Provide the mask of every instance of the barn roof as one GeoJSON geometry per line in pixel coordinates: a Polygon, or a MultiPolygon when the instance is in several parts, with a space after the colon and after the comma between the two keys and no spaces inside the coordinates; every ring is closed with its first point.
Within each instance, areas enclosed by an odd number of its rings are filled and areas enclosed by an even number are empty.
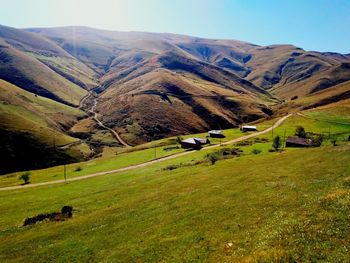
{"type": "Polygon", "coordinates": [[[182,143],[195,144],[204,144],[208,143],[208,140],[207,139],[197,138],[187,138],[189,139],[185,139],[181,141],[182,143]]]}
{"type": "Polygon", "coordinates": [[[249,129],[256,129],[256,126],[247,125],[243,125],[242,128],[249,129]]]}
{"type": "Polygon", "coordinates": [[[312,142],[313,143],[311,139],[302,138],[298,137],[288,137],[286,141],[287,143],[300,144],[298,145],[312,146],[312,142]]]}
{"type": "Polygon", "coordinates": [[[197,142],[194,138],[187,138],[189,139],[185,139],[180,142],[186,143],[193,144],[198,144],[198,140],[197,142]]]}
{"type": "Polygon", "coordinates": [[[209,131],[209,134],[223,134],[223,131],[221,130],[213,130],[209,131]]]}

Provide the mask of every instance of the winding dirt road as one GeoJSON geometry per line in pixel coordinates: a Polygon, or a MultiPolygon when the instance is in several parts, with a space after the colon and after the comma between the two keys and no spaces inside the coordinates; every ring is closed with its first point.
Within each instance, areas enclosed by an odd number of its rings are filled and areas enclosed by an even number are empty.
{"type": "MultiPolygon", "coordinates": [[[[16,190],[21,189],[31,188],[40,186],[44,186],[76,181],[83,180],[90,178],[111,174],[141,168],[157,163],[173,159],[190,154],[198,150],[190,150],[165,157],[164,157],[143,163],[113,170],[101,172],[96,173],[67,179],[68,180],[59,180],[39,183],[23,185],[6,187],[0,188],[0,191],[16,190]]],[[[230,141],[220,144],[204,147],[201,149],[210,149],[239,142],[267,133],[281,125],[284,121],[292,115],[292,113],[281,118],[269,128],[259,132],[254,133],[234,139],[230,141]]]]}
{"type": "Polygon", "coordinates": [[[116,131],[104,125],[98,118],[98,113],[94,111],[97,105],[97,100],[98,99],[94,98],[94,103],[93,107],[88,111],[93,114],[93,118],[101,128],[105,129],[111,132],[114,137],[124,146],[127,147],[132,147],[124,141],[116,131]]]}
{"type": "Polygon", "coordinates": [[[110,131],[117,141],[121,144],[126,147],[132,147],[124,141],[116,131],[104,125],[98,118],[98,114],[95,110],[97,106],[97,97],[96,99],[91,91],[89,91],[89,93],[83,97],[80,101],[79,105],[79,109],[82,109],[84,105],[84,103],[88,98],[92,96],[93,98],[93,106],[88,111],[93,114],[93,118],[96,123],[103,129],[110,131]]]}

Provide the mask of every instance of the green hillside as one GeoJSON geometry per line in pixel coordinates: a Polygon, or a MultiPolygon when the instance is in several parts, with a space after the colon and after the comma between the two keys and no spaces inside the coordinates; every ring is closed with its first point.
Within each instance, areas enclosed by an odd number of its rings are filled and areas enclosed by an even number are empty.
{"type": "MultiPolygon", "coordinates": [[[[346,164],[349,160],[349,143],[337,147],[329,146],[312,149],[287,150],[282,153],[266,153],[259,155],[249,155],[220,161],[213,165],[206,163],[169,171],[162,170],[168,162],[133,171],[63,185],[24,190],[14,192],[1,192],[1,210],[5,211],[0,221],[1,237],[0,242],[1,262],[19,262],[24,259],[28,262],[67,261],[74,262],[89,261],[138,262],[182,262],[187,261],[200,262],[205,261],[216,262],[239,261],[245,262],[316,261],[346,261],[349,247],[348,212],[350,192],[348,185],[350,170],[346,164]],[[20,227],[25,217],[60,209],[64,205],[71,205],[76,209],[73,218],[65,222],[44,223],[30,227],[20,227]]],[[[190,157],[178,161],[185,162],[192,161],[190,157]]]]}
{"type": "Polygon", "coordinates": [[[42,167],[47,157],[46,166],[57,158],[58,163],[66,159],[75,160],[80,160],[84,155],[78,151],[69,154],[59,150],[58,147],[77,141],[78,140],[65,134],[65,129],[76,122],[78,118],[84,116],[84,113],[79,110],[33,94],[17,87],[3,80],[0,80],[0,110],[1,150],[1,154],[4,163],[1,167],[1,172],[7,171],[12,169],[19,170],[28,169],[28,167],[42,167]],[[37,158],[43,158],[39,163],[37,158]],[[37,159],[34,164],[33,159],[37,159]],[[53,154],[53,156],[48,155],[53,154]]]}
{"type": "MultiPolygon", "coordinates": [[[[0,192],[2,216],[0,220],[0,262],[45,262],[50,261],[67,262],[99,262],[103,261],[122,262],[300,262],[323,261],[328,262],[341,261],[346,262],[348,257],[349,241],[350,169],[348,165],[350,158],[350,145],[347,140],[350,133],[349,105],[338,104],[333,106],[305,111],[290,117],[280,126],[269,133],[231,145],[197,151],[172,159],[127,171],[67,183],[0,192]],[[293,135],[298,125],[303,125],[306,131],[325,135],[322,147],[304,149],[286,148],[279,152],[271,152],[273,137],[277,135],[281,137],[293,135]],[[64,205],[74,206],[73,218],[63,222],[46,222],[32,226],[22,227],[24,219],[42,213],[57,211],[64,205]],[[212,165],[206,155],[216,153],[224,149],[236,149],[238,154],[218,161],[212,165]],[[335,138],[337,146],[332,146],[335,138]]],[[[158,158],[184,151],[176,148],[176,138],[169,138],[128,149],[108,149],[102,158],[67,166],[68,178],[77,177],[142,163],[154,159],[156,153],[158,158]]],[[[63,179],[63,166],[59,166],[31,172],[32,183],[45,182],[63,179]]],[[[21,173],[12,173],[0,177],[0,187],[20,184],[18,177],[21,173]]],[[[236,129],[224,131],[227,136],[221,143],[244,135],[236,129]]],[[[258,130],[263,130],[275,123],[275,118],[257,124],[258,130]]],[[[213,139],[211,144],[221,144],[218,139],[213,139]]],[[[205,136],[205,133],[192,136],[205,136]]]]}

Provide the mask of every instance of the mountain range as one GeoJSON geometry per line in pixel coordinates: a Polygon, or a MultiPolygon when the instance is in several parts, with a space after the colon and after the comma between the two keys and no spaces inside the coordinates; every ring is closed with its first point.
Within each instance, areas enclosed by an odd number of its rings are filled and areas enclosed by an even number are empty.
{"type": "Polygon", "coordinates": [[[237,40],[218,40],[171,34],[135,32],[119,32],[80,27],[41,28],[18,29],[0,25],[0,149],[5,165],[0,172],[39,167],[89,158],[98,154],[104,144],[118,147],[118,143],[108,141],[93,116],[98,117],[103,124],[117,132],[128,144],[135,145],[155,139],[215,129],[234,127],[240,124],[299,110],[350,101],[350,54],[308,51],[292,45],[279,45],[261,46],[237,40]]]}

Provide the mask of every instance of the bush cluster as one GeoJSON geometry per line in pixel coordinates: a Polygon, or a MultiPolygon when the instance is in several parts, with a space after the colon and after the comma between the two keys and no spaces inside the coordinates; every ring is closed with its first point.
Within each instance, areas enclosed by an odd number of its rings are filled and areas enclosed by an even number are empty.
{"type": "Polygon", "coordinates": [[[61,210],[61,212],[57,212],[40,214],[36,216],[28,218],[25,219],[23,226],[33,225],[40,222],[47,221],[63,221],[68,218],[71,218],[73,214],[73,207],[71,206],[63,206],[61,210]]]}

